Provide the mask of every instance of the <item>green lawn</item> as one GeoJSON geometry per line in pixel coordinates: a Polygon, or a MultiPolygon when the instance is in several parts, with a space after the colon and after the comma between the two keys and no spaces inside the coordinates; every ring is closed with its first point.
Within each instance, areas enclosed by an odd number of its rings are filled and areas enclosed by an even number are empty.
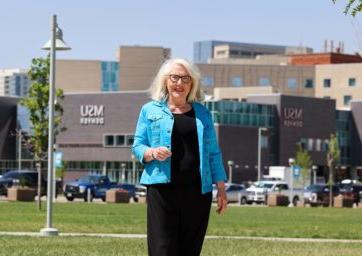
{"type": "MultiPolygon", "coordinates": [[[[47,255],[51,256],[64,255],[85,255],[92,256],[98,255],[102,256],[115,255],[125,255],[129,256],[136,255],[147,255],[146,239],[128,239],[106,238],[76,237],[59,237],[53,238],[31,237],[22,237],[0,236],[0,255],[4,255],[8,256],[13,255],[47,255]]],[[[207,239],[203,245],[202,255],[209,256],[215,255],[220,256],[240,255],[257,256],[261,256],[265,255],[272,256],[297,256],[301,255],[316,256],[354,256],[359,255],[362,250],[362,244],[326,243],[279,242],[248,240],[207,239]]]]}
{"type": "MultiPolygon", "coordinates": [[[[308,208],[291,208],[277,207],[273,208],[263,207],[229,207],[226,214],[218,217],[213,207],[207,235],[255,236],[278,237],[332,238],[349,239],[362,239],[362,209],[308,208]]],[[[81,202],[72,203],[55,203],[53,210],[53,225],[61,232],[113,233],[131,233],[146,234],[146,204],[101,204],[95,203],[89,204],[81,202]]],[[[35,203],[14,203],[0,202],[0,231],[26,231],[37,232],[44,227],[46,210],[38,211],[35,203]]]]}

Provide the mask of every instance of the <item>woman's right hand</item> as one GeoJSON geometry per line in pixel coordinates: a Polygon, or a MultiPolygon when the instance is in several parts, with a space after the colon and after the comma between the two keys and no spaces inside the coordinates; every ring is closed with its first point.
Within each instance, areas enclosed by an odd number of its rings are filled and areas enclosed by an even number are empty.
{"type": "Polygon", "coordinates": [[[154,160],[163,161],[167,160],[166,159],[172,155],[171,151],[169,150],[165,147],[159,147],[155,148],[152,148],[148,149],[145,153],[145,158],[147,162],[154,160]]]}
{"type": "Polygon", "coordinates": [[[164,147],[158,147],[151,150],[153,150],[152,154],[154,159],[160,161],[164,161],[173,154],[171,152],[168,148],[164,147]]]}

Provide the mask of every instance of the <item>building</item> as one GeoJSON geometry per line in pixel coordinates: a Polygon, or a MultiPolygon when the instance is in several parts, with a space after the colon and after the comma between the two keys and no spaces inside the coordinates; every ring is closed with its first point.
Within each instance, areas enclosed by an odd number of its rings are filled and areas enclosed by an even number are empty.
{"type": "Polygon", "coordinates": [[[56,84],[57,88],[61,88],[66,92],[96,92],[119,91],[119,63],[115,61],[82,60],[57,60],[56,84]]]}
{"type": "Polygon", "coordinates": [[[28,78],[27,70],[23,69],[0,69],[0,96],[12,96],[23,97],[27,95],[29,87],[30,87],[30,82],[28,78]]]}
{"type": "Polygon", "coordinates": [[[193,49],[193,61],[196,63],[208,63],[209,59],[218,58],[247,58],[251,59],[255,58],[259,55],[267,55],[276,54],[283,55],[297,53],[310,53],[314,50],[312,48],[304,47],[287,46],[275,45],[259,44],[251,43],[233,42],[223,41],[210,40],[208,41],[200,41],[194,42],[193,49]]]}
{"type": "MultiPolygon", "coordinates": [[[[358,117],[362,107],[361,103],[356,102],[352,111],[336,111],[334,99],[324,99],[283,95],[276,93],[261,95],[248,95],[246,101],[214,100],[205,102],[206,107],[211,111],[213,118],[218,139],[221,147],[225,168],[229,160],[233,160],[233,181],[242,182],[255,180],[257,176],[258,134],[260,128],[268,128],[262,132],[261,145],[261,165],[263,174],[268,174],[268,167],[274,165],[288,165],[288,159],[295,156],[298,143],[311,154],[313,161],[318,167],[317,175],[326,179],[328,175],[325,161],[328,142],[331,133],[336,133],[341,144],[342,158],[338,170],[339,178],[355,178],[362,179],[360,168],[362,124],[358,117]],[[355,137],[359,138],[359,145],[351,142],[355,137]]],[[[68,129],[56,137],[57,149],[63,152],[68,171],[65,180],[73,179],[91,171],[106,174],[114,181],[130,181],[132,171],[136,172],[138,177],[143,167],[132,158],[130,147],[133,142],[133,136],[140,108],[149,98],[145,91],[124,92],[66,94],[64,101],[64,115],[63,122],[68,129]]]]}
{"type": "Polygon", "coordinates": [[[16,137],[11,134],[14,133],[17,127],[17,108],[18,98],[14,97],[0,97],[0,160],[15,160],[16,156],[16,137]]]}
{"type": "Polygon", "coordinates": [[[156,74],[162,63],[170,57],[171,51],[169,48],[157,47],[135,46],[120,46],[117,52],[117,61],[83,60],[57,60],[56,86],[68,93],[95,92],[123,91],[136,90],[144,90],[149,87],[152,79],[156,74]]]}
{"type": "Polygon", "coordinates": [[[316,65],[316,76],[315,97],[324,98],[330,98],[336,100],[336,104],[338,109],[349,109],[351,100],[355,100],[358,101],[362,100],[362,63],[348,63],[344,64],[338,64],[316,65]]]}

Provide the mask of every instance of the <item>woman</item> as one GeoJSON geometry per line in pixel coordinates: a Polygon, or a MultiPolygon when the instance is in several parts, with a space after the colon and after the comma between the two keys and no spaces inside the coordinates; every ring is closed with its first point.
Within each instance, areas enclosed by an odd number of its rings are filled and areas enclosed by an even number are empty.
{"type": "Polygon", "coordinates": [[[227,206],[227,201],[224,184],[226,177],[210,113],[204,106],[197,102],[203,99],[199,84],[200,76],[197,67],[183,59],[170,59],[163,64],[150,87],[152,101],[142,107],[136,129],[134,142],[132,150],[134,154],[145,166],[140,182],[148,187],[147,194],[148,207],[147,212],[147,226],[148,248],[149,255],[178,255],[187,256],[200,254],[209,219],[212,197],[212,183],[216,184],[218,190],[217,197],[217,213],[223,213],[227,206]]]}

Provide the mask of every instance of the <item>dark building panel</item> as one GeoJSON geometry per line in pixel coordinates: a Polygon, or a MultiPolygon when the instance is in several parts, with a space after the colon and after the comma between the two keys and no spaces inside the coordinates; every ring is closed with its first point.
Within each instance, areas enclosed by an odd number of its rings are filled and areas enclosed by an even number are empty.
{"type": "MultiPolygon", "coordinates": [[[[358,166],[362,167],[362,102],[360,101],[352,101],[351,104],[351,109],[353,118],[352,137],[352,144],[351,142],[352,148],[352,165],[358,166]]],[[[362,170],[361,173],[362,175],[362,170]]]]}
{"type": "Polygon", "coordinates": [[[9,160],[14,160],[16,157],[16,137],[10,135],[10,132],[15,131],[17,123],[17,105],[18,99],[9,97],[0,97],[0,159],[9,160]]]}
{"type": "MultiPolygon", "coordinates": [[[[233,182],[252,181],[257,180],[257,170],[258,148],[258,128],[226,125],[217,125],[216,130],[220,147],[222,151],[224,166],[228,175],[228,166],[227,162],[230,160],[234,161],[233,172],[233,182]]],[[[261,166],[264,174],[268,173],[266,167],[272,164],[268,160],[269,153],[267,149],[261,149],[261,166]]]]}

